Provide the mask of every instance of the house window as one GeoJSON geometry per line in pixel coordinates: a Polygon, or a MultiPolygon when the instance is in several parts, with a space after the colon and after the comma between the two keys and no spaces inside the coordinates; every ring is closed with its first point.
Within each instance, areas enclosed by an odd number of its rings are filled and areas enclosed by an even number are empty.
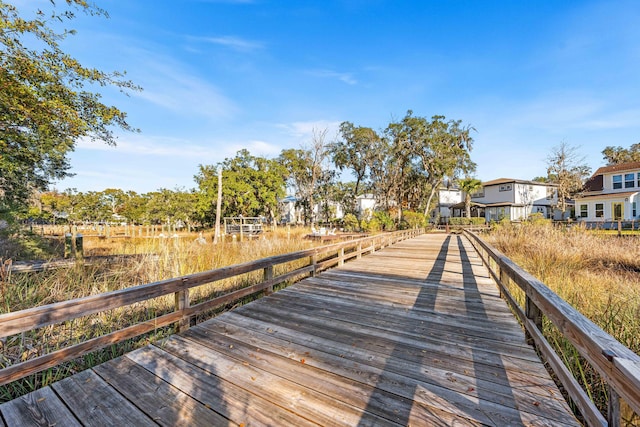
{"type": "Polygon", "coordinates": [[[634,201],[632,204],[632,212],[633,212],[632,216],[635,217],[637,216],[636,203],[638,203],[634,201]]]}
{"type": "Polygon", "coordinates": [[[484,188],[481,189],[471,194],[471,198],[483,198],[484,196],[484,188]]]}
{"type": "Polygon", "coordinates": [[[584,204],[580,205],[580,216],[584,218],[586,218],[588,215],[588,205],[584,204]]]}
{"type": "Polygon", "coordinates": [[[613,189],[621,189],[622,187],[622,175],[614,175],[612,179],[613,179],[613,189]]]}
{"type": "Polygon", "coordinates": [[[640,172],[638,172],[637,177],[637,186],[640,187],[640,172]]]}
{"type": "Polygon", "coordinates": [[[596,203],[595,206],[595,215],[597,218],[601,218],[604,217],[604,204],[602,203],[596,203]]]}
{"type": "Polygon", "coordinates": [[[625,188],[629,188],[634,187],[634,173],[627,173],[629,174],[625,174],[625,188]]]}
{"type": "Polygon", "coordinates": [[[512,185],[510,184],[503,184],[505,185],[500,185],[499,190],[500,191],[510,191],[512,189],[512,185]]]}

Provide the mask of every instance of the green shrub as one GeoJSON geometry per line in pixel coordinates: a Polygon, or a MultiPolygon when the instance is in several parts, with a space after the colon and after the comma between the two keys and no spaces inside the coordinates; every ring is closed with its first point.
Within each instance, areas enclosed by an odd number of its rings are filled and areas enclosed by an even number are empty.
{"type": "Polygon", "coordinates": [[[381,231],[382,227],[380,223],[376,218],[373,218],[369,221],[363,220],[361,223],[361,227],[363,231],[368,232],[376,232],[381,231]]]}
{"type": "Polygon", "coordinates": [[[539,212],[535,212],[537,213],[532,213],[527,219],[530,223],[535,224],[544,225],[542,224],[547,224],[553,222],[549,219],[545,219],[544,215],[539,212]]]}
{"type": "Polygon", "coordinates": [[[406,228],[418,228],[425,227],[427,222],[426,218],[424,214],[418,212],[408,211],[403,211],[403,218],[406,224],[406,228]]]}
{"type": "Polygon", "coordinates": [[[486,221],[484,217],[473,217],[469,218],[465,217],[451,217],[449,221],[450,225],[458,226],[471,225],[483,225],[487,222],[486,221]]]}
{"type": "Polygon", "coordinates": [[[372,221],[376,220],[379,225],[379,230],[390,231],[395,231],[396,225],[393,219],[389,213],[384,211],[377,211],[374,212],[372,221]]]}
{"type": "Polygon", "coordinates": [[[353,214],[349,213],[344,216],[342,220],[345,231],[356,231],[358,227],[358,221],[357,217],[353,214]]]}

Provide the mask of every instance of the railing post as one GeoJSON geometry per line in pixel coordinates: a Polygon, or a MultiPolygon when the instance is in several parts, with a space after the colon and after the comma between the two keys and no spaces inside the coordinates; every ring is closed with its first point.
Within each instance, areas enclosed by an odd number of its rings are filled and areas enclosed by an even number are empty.
{"type": "MultiPolygon", "coordinates": [[[[269,265],[263,269],[263,280],[266,281],[273,279],[274,275],[274,269],[273,265],[269,265]]],[[[273,284],[270,284],[265,290],[265,295],[269,295],[273,293],[273,284]]]]}
{"type": "MultiPolygon", "coordinates": [[[[538,330],[542,333],[542,313],[541,311],[530,298],[527,294],[525,297],[525,313],[526,317],[532,321],[538,330]]],[[[527,331],[525,335],[528,344],[534,346],[535,346],[535,342],[532,336],[528,332],[527,331]]]]}
{"type": "Polygon", "coordinates": [[[317,262],[317,254],[313,254],[315,255],[310,256],[310,265],[313,266],[313,267],[310,273],[310,277],[314,277],[316,276],[317,262]]]}
{"type": "Polygon", "coordinates": [[[83,250],[83,235],[79,233],[75,235],[75,255],[76,259],[78,259],[82,260],[83,258],[84,251],[83,250]]]}
{"type": "MultiPolygon", "coordinates": [[[[185,289],[181,291],[175,292],[175,311],[182,311],[190,306],[189,293],[189,289],[185,289]]],[[[181,332],[186,331],[188,328],[189,330],[190,322],[189,316],[184,316],[178,321],[177,328],[177,332],[181,332]]]]}
{"type": "Polygon", "coordinates": [[[620,427],[621,423],[621,412],[620,397],[611,385],[607,385],[609,399],[608,400],[607,415],[608,427],[620,427]]]}
{"type": "Polygon", "coordinates": [[[358,242],[357,247],[357,259],[361,259],[362,257],[362,243],[360,242],[358,242]]]}
{"type": "Polygon", "coordinates": [[[65,236],[64,254],[64,258],[68,258],[73,254],[72,239],[72,234],[70,233],[66,233],[65,236]]]}
{"type": "Polygon", "coordinates": [[[345,250],[344,252],[344,247],[341,247],[338,252],[338,266],[343,266],[344,264],[344,256],[345,250]]]}

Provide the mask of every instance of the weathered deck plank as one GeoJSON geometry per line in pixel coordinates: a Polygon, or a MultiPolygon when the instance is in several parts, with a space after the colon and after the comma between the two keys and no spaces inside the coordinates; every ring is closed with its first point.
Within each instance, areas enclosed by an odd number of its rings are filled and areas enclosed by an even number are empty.
{"type": "Polygon", "coordinates": [[[2,405],[2,418],[0,418],[0,425],[4,426],[1,419],[4,418],[7,426],[54,426],[58,425],[63,426],[82,426],[79,422],[53,391],[50,387],[45,387],[2,405]]]}
{"type": "Polygon", "coordinates": [[[100,424],[219,425],[372,426],[391,425],[548,426],[579,425],[533,349],[526,344],[524,334],[470,244],[462,236],[434,234],[408,240],[305,280],[286,289],[228,312],[157,345],[149,346],[14,401],[0,405],[0,425],[71,425],[75,422],[100,424]]]}

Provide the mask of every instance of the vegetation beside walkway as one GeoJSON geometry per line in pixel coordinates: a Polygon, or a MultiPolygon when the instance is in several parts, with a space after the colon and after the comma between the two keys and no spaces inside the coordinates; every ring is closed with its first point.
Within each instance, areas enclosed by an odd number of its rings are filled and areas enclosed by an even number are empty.
{"type": "MultiPolygon", "coordinates": [[[[571,228],[555,227],[550,223],[540,221],[536,223],[508,224],[497,224],[485,238],[488,242],[541,281],[608,333],[636,353],[640,355],[640,236],[608,235],[588,230],[584,227],[576,226],[571,228]]],[[[600,406],[607,404],[607,393],[604,383],[587,363],[550,323],[545,323],[544,333],[588,392],[600,406]]]]}

